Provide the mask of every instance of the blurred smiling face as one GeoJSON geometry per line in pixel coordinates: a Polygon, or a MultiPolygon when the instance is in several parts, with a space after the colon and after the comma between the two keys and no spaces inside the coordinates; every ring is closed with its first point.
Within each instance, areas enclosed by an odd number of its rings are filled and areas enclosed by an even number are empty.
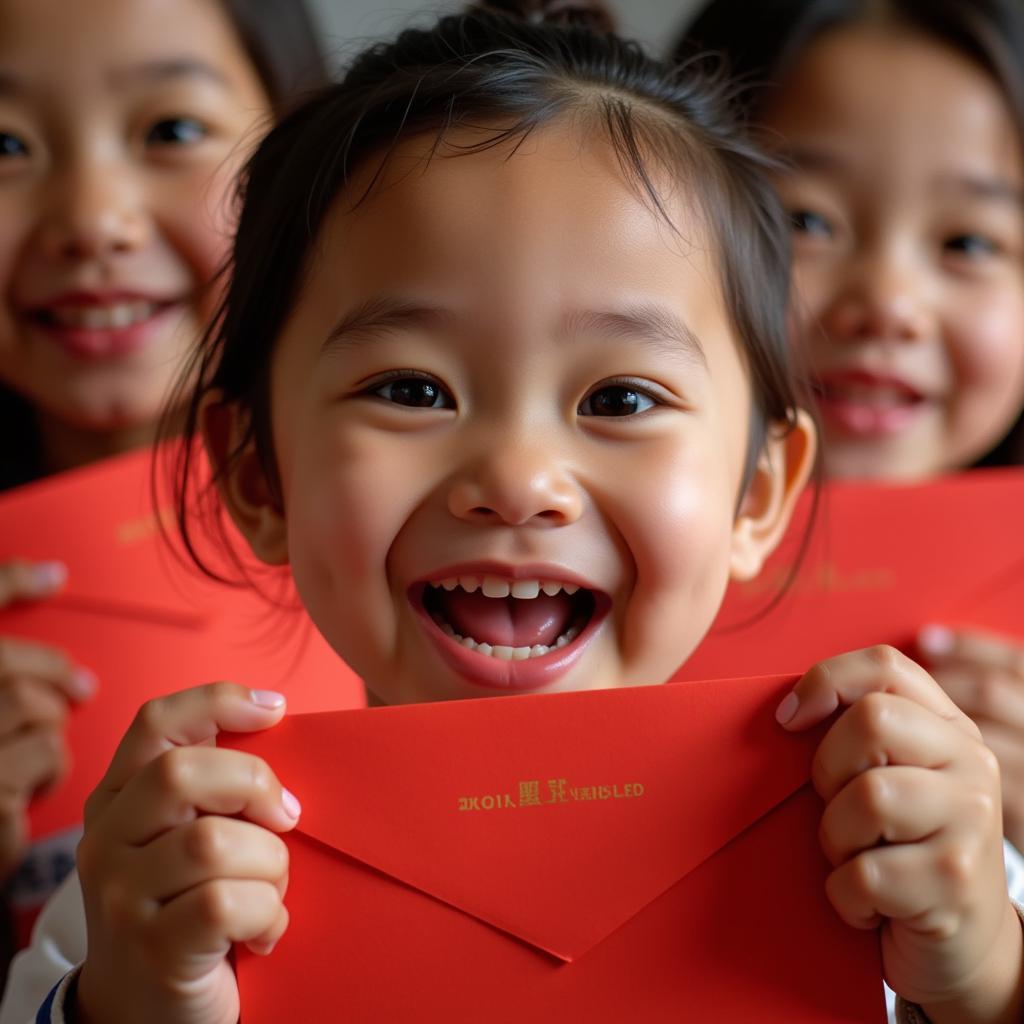
{"type": "Polygon", "coordinates": [[[82,431],[112,432],[152,422],[181,360],[211,314],[214,297],[207,285],[225,255],[230,227],[226,199],[244,136],[269,112],[269,101],[220,4],[211,0],[92,0],[83,4],[57,0],[0,0],[0,295],[0,381],[26,397],[46,417],[82,431]]]}
{"type": "Polygon", "coordinates": [[[1024,174],[1019,131],[993,79],[956,51],[905,30],[868,27],[838,30],[813,44],[771,96],[762,120],[793,163],[777,184],[794,223],[797,315],[803,324],[818,385],[827,471],[836,476],[911,479],[970,464],[994,446],[1012,425],[1024,403],[1024,174]]]}
{"type": "Polygon", "coordinates": [[[468,156],[425,158],[435,140],[416,138],[401,144],[381,185],[352,213],[341,198],[323,227],[305,289],[278,343],[272,370],[273,431],[285,513],[281,520],[269,505],[239,515],[257,553],[269,561],[289,561],[303,601],[320,629],[380,701],[388,704],[539,690],[567,690],[662,682],[684,660],[712,621],[728,577],[755,573],[781,516],[778,490],[758,484],[759,507],[736,518],[749,428],[750,390],[701,221],[677,195],[667,201],[681,238],[640,200],[608,146],[555,130],[534,134],[511,155],[507,145],[468,156]]]}

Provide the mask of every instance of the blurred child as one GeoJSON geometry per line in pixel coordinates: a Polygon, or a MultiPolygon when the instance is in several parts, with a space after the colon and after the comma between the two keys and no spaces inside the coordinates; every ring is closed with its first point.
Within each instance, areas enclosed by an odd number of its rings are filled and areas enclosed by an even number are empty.
{"type": "MultiPolygon", "coordinates": [[[[186,439],[203,433],[227,509],[260,559],[290,566],[303,601],[323,633],[382,704],[649,684],[668,678],[712,623],[728,579],[753,577],[783,531],[813,461],[814,431],[791,370],[786,325],[788,273],[784,224],[755,155],[724,119],[718,99],[692,76],[678,76],[614,37],[478,15],[453,17],[365,52],[345,79],[271,132],[249,165],[226,308],[190,371],[186,439]]],[[[55,987],[37,1019],[235,1024],[240,1011],[228,955],[234,941],[268,955],[286,927],[287,850],[275,833],[293,828],[301,807],[262,760],[210,745],[219,731],[270,728],[285,712],[283,696],[218,682],[146,704],[90,801],[78,860],[88,939],[71,885],[42,918],[52,968],[85,962],[55,987]]],[[[826,803],[821,840],[835,867],[827,893],[851,926],[881,930],[887,977],[900,993],[923,1004],[935,1022],[1015,1020],[1023,1003],[1021,925],[1006,892],[995,764],[974,727],[921,668],[889,649],[848,653],[811,670],[777,710],[784,727],[800,731],[847,707],[818,750],[815,777],[826,803]]],[[[187,486],[180,505],[185,530],[197,528],[187,486]]]]}
{"type": "MultiPolygon", "coordinates": [[[[252,3],[245,0],[106,0],[69,4],[55,0],[0,0],[0,291],[0,426],[6,438],[0,453],[0,490],[150,442],[169,385],[212,314],[217,295],[212,279],[227,253],[232,220],[228,189],[251,141],[307,87],[327,80],[302,3],[252,3]]],[[[58,652],[3,636],[0,640],[0,877],[5,877],[23,860],[25,839],[24,809],[33,792],[64,771],[63,724],[68,700],[88,698],[96,684],[90,673],[58,652]]],[[[26,862],[8,897],[23,915],[39,905],[73,861],[73,836],[26,862]]],[[[62,586],[65,570],[60,564],[0,564],[0,604],[44,597],[62,586]]],[[[73,530],[75,510],[68,509],[68,528],[73,530]]]]}
{"type": "MultiPolygon", "coordinates": [[[[797,322],[811,356],[827,472],[838,477],[916,479],[973,466],[1024,463],[1024,26],[1024,9],[1010,0],[884,0],[798,0],[753,6],[740,0],[714,0],[704,8],[676,50],[680,57],[702,52],[721,56],[743,86],[746,106],[759,135],[785,161],[775,180],[793,226],[797,322]]],[[[1002,638],[930,624],[920,632],[920,649],[941,685],[978,724],[1003,768],[1006,834],[1024,847],[1024,648],[1002,638]]]]}

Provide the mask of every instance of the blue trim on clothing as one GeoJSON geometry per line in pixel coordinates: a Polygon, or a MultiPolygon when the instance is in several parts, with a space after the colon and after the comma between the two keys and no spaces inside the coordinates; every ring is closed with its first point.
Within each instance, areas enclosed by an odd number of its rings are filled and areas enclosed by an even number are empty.
{"type": "Polygon", "coordinates": [[[58,991],[64,979],[62,979],[51,990],[39,1010],[36,1017],[36,1024],[51,1024],[53,1006],[58,991]]]}

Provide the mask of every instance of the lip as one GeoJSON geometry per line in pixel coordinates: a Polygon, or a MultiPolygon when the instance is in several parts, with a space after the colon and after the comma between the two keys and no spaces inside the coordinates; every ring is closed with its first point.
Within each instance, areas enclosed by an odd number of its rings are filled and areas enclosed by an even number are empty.
{"type": "Polygon", "coordinates": [[[899,434],[915,424],[934,404],[928,394],[896,375],[877,372],[859,368],[824,371],[817,375],[816,400],[826,422],[841,434],[858,438],[881,438],[899,434]],[[870,401],[870,393],[872,389],[891,393],[895,391],[906,397],[903,404],[882,404],[870,401]],[[849,395],[841,393],[847,388],[858,389],[849,395]]]}
{"type": "Polygon", "coordinates": [[[408,592],[409,600],[427,637],[442,659],[458,676],[476,688],[491,692],[522,693],[537,691],[553,684],[567,673],[583,655],[598,633],[611,608],[611,600],[605,592],[577,574],[550,564],[536,564],[513,566],[492,562],[472,562],[448,566],[431,573],[412,585],[408,592]],[[575,585],[590,592],[594,600],[594,609],[586,625],[575,638],[563,647],[542,656],[519,661],[504,661],[467,649],[445,634],[426,610],[422,595],[428,583],[451,577],[470,575],[479,576],[492,575],[512,580],[523,579],[551,580],[575,585]]]}
{"type": "Polygon", "coordinates": [[[24,314],[34,328],[41,331],[67,354],[80,361],[94,362],[122,358],[139,351],[161,335],[169,320],[180,313],[185,300],[179,297],[169,298],[135,290],[120,289],[100,291],[68,291],[25,308],[24,314]],[[61,310],[94,308],[135,303],[153,306],[152,312],[144,318],[123,326],[97,328],[59,323],[54,318],[61,310]]]}

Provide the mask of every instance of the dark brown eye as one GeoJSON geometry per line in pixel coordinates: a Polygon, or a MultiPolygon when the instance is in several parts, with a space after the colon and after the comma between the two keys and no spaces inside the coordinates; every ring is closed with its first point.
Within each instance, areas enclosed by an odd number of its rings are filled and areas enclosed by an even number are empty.
{"type": "Polygon", "coordinates": [[[194,144],[207,136],[207,128],[195,118],[181,117],[162,119],[154,124],[146,134],[146,144],[165,145],[183,145],[194,144]]]}
{"type": "Polygon", "coordinates": [[[19,137],[7,132],[0,132],[0,158],[24,156],[28,156],[28,147],[19,137]]]}
{"type": "Polygon", "coordinates": [[[412,377],[392,380],[374,389],[373,394],[395,404],[413,408],[452,408],[454,404],[447,392],[437,383],[428,379],[412,377]]]}
{"type": "Polygon", "coordinates": [[[831,224],[822,216],[812,211],[806,210],[794,210],[789,213],[790,222],[794,233],[825,239],[832,237],[833,231],[831,224]]]}
{"type": "Polygon", "coordinates": [[[619,417],[635,415],[655,406],[656,402],[648,395],[636,389],[622,385],[605,385],[589,393],[579,405],[578,414],[586,416],[619,417]]]}

